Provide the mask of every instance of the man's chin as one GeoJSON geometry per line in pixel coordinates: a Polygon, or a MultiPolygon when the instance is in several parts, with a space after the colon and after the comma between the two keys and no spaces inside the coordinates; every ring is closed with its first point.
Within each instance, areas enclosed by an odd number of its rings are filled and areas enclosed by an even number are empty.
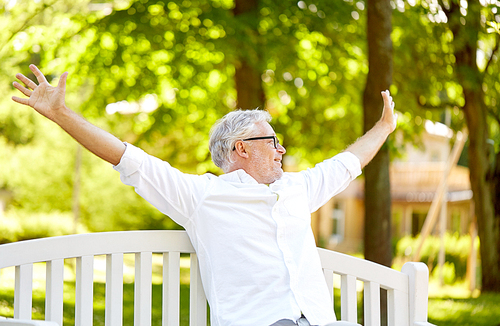
{"type": "Polygon", "coordinates": [[[269,183],[273,183],[278,180],[282,177],[284,172],[283,171],[281,168],[278,170],[276,170],[272,177],[272,181],[269,183]]]}

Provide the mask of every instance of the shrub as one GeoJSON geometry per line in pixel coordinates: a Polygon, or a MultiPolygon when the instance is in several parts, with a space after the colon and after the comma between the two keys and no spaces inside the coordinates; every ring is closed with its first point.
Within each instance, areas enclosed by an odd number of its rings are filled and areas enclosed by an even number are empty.
{"type": "MultiPolygon", "coordinates": [[[[445,267],[445,277],[447,273],[449,278],[454,274],[453,279],[464,279],[467,267],[467,259],[471,251],[471,239],[470,235],[463,235],[446,233],[444,241],[445,247],[445,260],[447,263],[447,267],[445,267]]],[[[433,236],[429,236],[425,241],[421,251],[421,261],[427,264],[432,275],[433,272],[438,263],[438,258],[441,242],[439,237],[433,236]]],[[[419,237],[413,238],[409,235],[399,240],[396,246],[395,257],[402,258],[410,258],[416,250],[419,243],[419,237]]],[[[479,245],[479,241],[477,237],[475,245],[476,251],[479,245]]]]}
{"type": "MultiPolygon", "coordinates": [[[[443,276],[443,280],[444,284],[448,284],[451,285],[455,283],[456,279],[455,264],[450,262],[446,261],[443,266],[442,274],[443,276]]],[[[431,276],[432,278],[439,279],[439,268],[437,267],[435,268],[434,268],[431,276]]]]}
{"type": "MultiPolygon", "coordinates": [[[[5,243],[38,238],[65,235],[74,233],[73,220],[71,214],[67,213],[54,212],[49,214],[45,213],[37,214],[30,214],[20,211],[11,211],[2,218],[2,223],[0,223],[0,243],[5,243]]],[[[77,231],[82,232],[87,232],[80,225],[77,231]]]]}

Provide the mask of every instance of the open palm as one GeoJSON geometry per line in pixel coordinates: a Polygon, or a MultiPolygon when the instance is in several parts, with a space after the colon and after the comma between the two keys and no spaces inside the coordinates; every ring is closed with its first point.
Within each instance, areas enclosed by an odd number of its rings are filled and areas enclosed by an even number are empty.
{"type": "Polygon", "coordinates": [[[383,98],[384,106],[381,120],[389,125],[391,129],[391,132],[395,130],[397,123],[397,114],[395,114],[394,109],[394,103],[390,94],[389,90],[386,90],[381,93],[383,98]]]}
{"type": "Polygon", "coordinates": [[[14,96],[12,98],[15,102],[32,107],[38,112],[44,116],[52,120],[59,109],[65,108],[65,95],[66,81],[68,73],[66,72],[62,75],[56,88],[52,86],[47,82],[45,77],[35,65],[30,65],[30,69],[34,74],[39,84],[37,84],[22,74],[16,74],[17,78],[27,86],[25,87],[17,82],[12,83],[15,88],[28,97],[29,98],[21,98],[14,96]]]}

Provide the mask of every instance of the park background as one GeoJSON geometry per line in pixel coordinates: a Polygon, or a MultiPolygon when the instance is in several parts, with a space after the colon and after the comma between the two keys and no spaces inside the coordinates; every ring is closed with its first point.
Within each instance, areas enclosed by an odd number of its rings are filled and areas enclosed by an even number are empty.
{"type": "MultiPolygon", "coordinates": [[[[458,131],[468,131],[468,139],[459,164],[469,168],[479,239],[474,247],[470,235],[450,234],[446,235],[446,267],[444,281],[431,269],[429,320],[437,325],[497,325],[500,320],[500,158],[499,1],[418,0],[372,1],[341,0],[291,1],[251,0],[117,1],[0,1],[0,222],[0,243],[80,232],[143,229],[174,229],[179,227],[119,182],[119,173],[84,150],[54,124],[9,99],[16,94],[12,84],[18,71],[34,79],[27,65],[36,63],[54,86],[62,73],[68,70],[67,105],[98,126],[189,173],[222,173],[211,161],[207,143],[210,126],[224,114],[238,108],[263,108],[273,115],[273,126],[287,149],[287,162],[289,169],[305,169],[342,151],[380,118],[382,105],[380,90],[390,89],[399,115],[398,128],[360,178],[365,187],[364,246],[355,254],[398,269],[405,256],[405,248],[417,244],[419,237],[391,237],[391,200],[389,168],[392,161],[405,159],[407,145],[422,149],[426,120],[445,124],[454,132],[448,141],[453,147],[458,131]],[[478,251],[477,284],[471,292],[464,270],[472,248],[478,251]]],[[[430,236],[424,245],[423,261],[436,260],[440,239],[430,236]]],[[[9,306],[10,298],[0,292],[0,307],[9,306]]]]}

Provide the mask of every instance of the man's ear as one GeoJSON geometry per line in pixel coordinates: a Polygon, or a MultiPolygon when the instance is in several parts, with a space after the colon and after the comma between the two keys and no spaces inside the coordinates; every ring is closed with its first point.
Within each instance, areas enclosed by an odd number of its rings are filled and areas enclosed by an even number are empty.
{"type": "Polygon", "coordinates": [[[235,151],[237,155],[244,158],[248,158],[248,153],[246,150],[246,146],[244,142],[242,141],[237,141],[235,145],[235,151]]]}

